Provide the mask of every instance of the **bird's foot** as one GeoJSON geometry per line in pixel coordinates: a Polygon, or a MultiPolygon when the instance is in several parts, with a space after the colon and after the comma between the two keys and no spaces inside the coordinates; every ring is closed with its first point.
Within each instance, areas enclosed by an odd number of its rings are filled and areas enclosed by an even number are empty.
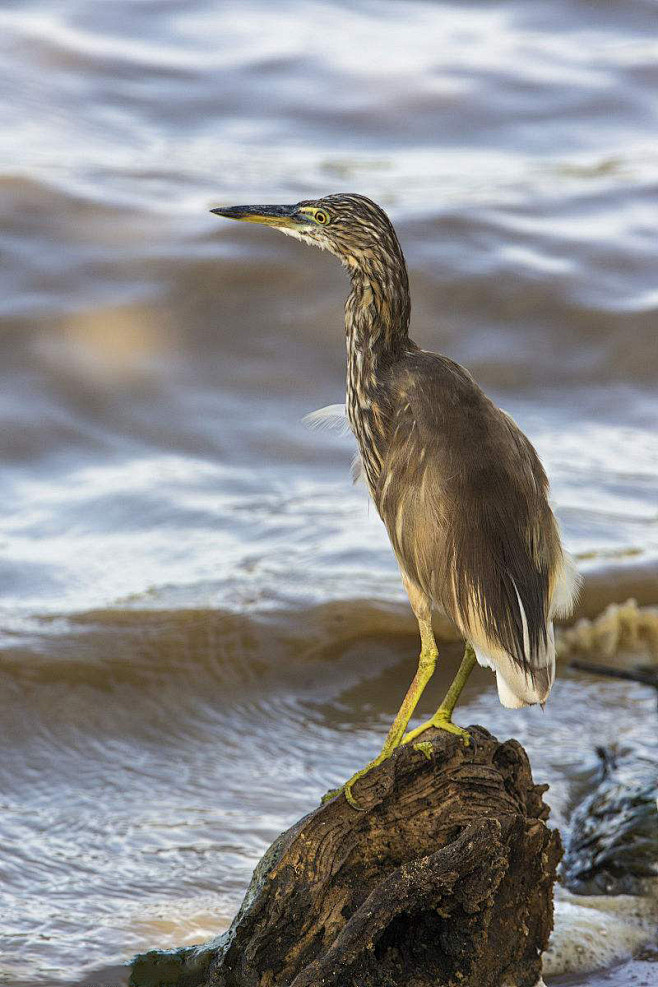
{"type": "Polygon", "coordinates": [[[376,758],[354,774],[343,786],[328,792],[322,797],[322,803],[329,801],[343,792],[348,803],[355,809],[359,811],[366,811],[363,807],[358,804],[352,792],[352,788],[356,781],[365,776],[374,768],[389,758],[394,750],[383,750],[376,758]]]}
{"type": "Polygon", "coordinates": [[[444,711],[439,710],[431,719],[426,721],[416,728],[406,733],[402,740],[403,745],[413,741],[424,732],[431,728],[441,729],[453,734],[461,737],[467,747],[471,742],[471,738],[468,731],[458,726],[452,722],[451,715],[444,711]]]}

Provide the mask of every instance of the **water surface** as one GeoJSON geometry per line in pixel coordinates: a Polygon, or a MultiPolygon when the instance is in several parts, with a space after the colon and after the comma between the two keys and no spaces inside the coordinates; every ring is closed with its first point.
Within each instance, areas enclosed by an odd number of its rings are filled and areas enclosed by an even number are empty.
{"type": "MultiPolygon", "coordinates": [[[[350,437],[306,430],[301,417],[344,396],[343,273],[331,258],[263,230],[222,223],[207,210],[223,202],[292,201],[341,190],[360,191],[381,201],[396,223],[410,267],[414,339],[461,361],[531,436],[546,463],[566,541],[596,593],[585,597],[591,618],[631,584],[641,604],[658,604],[656,249],[658,179],[655,8],[650,3],[303,3],[212,3],[199,0],[31,0],[0,4],[0,207],[2,218],[0,409],[0,675],[2,679],[2,839],[14,852],[3,861],[3,982],[68,983],[123,962],[137,949],[199,941],[229,924],[258,856],[273,838],[375,752],[412,674],[417,638],[384,531],[362,490],[349,484],[350,437]]],[[[593,746],[619,739],[643,747],[656,702],[648,687],[563,673],[547,711],[505,712],[498,706],[489,676],[481,671],[470,686],[461,717],[526,743],[539,780],[549,780],[555,823],[565,826],[579,780],[593,764],[593,746]]],[[[450,643],[422,712],[436,702],[459,655],[450,643]]]]}

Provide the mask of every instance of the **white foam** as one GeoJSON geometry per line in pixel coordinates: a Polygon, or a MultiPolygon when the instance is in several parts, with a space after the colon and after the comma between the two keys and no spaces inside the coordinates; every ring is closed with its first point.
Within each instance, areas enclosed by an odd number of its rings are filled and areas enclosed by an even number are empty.
{"type": "Polygon", "coordinates": [[[639,607],[634,599],[630,599],[621,604],[610,604],[603,613],[593,620],[583,618],[577,621],[573,627],[560,630],[558,642],[558,657],[565,658],[580,654],[594,654],[597,659],[611,662],[621,654],[628,653],[640,654],[658,659],[658,607],[653,606],[639,607]]]}
{"type": "Polygon", "coordinates": [[[654,939],[658,918],[658,882],[655,882],[655,895],[646,897],[624,896],[578,896],[557,888],[555,907],[555,928],[547,951],[544,955],[543,974],[548,977],[569,974],[579,974],[609,967],[616,963],[631,958],[643,946],[654,939]]]}

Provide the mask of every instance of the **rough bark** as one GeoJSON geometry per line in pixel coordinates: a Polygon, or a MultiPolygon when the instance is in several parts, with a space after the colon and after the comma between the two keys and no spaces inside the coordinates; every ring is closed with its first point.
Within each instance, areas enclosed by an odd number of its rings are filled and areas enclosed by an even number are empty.
{"type": "Polygon", "coordinates": [[[481,727],[472,727],[473,743],[466,748],[460,739],[441,731],[427,731],[420,750],[407,745],[355,786],[354,794],[366,811],[356,812],[341,796],[315,810],[278,838],[260,863],[230,932],[203,946],[174,951],[152,951],[135,959],[131,983],[138,987],[399,987],[534,987],[541,975],[541,957],[553,926],[553,884],[561,851],[559,834],[545,825],[549,811],[541,797],[547,786],[534,785],[527,756],[516,740],[501,744],[481,727]]]}

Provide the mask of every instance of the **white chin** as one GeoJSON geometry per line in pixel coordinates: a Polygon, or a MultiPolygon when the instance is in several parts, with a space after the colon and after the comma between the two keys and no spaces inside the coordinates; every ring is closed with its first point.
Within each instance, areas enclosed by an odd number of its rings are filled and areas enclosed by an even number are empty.
{"type": "Polygon", "coordinates": [[[322,250],[331,249],[330,245],[325,238],[314,233],[310,234],[287,227],[275,227],[281,232],[298,240],[316,247],[322,250]]]}
{"type": "Polygon", "coordinates": [[[289,227],[275,227],[281,232],[303,242],[315,245],[316,241],[313,237],[309,235],[289,227]]]}

